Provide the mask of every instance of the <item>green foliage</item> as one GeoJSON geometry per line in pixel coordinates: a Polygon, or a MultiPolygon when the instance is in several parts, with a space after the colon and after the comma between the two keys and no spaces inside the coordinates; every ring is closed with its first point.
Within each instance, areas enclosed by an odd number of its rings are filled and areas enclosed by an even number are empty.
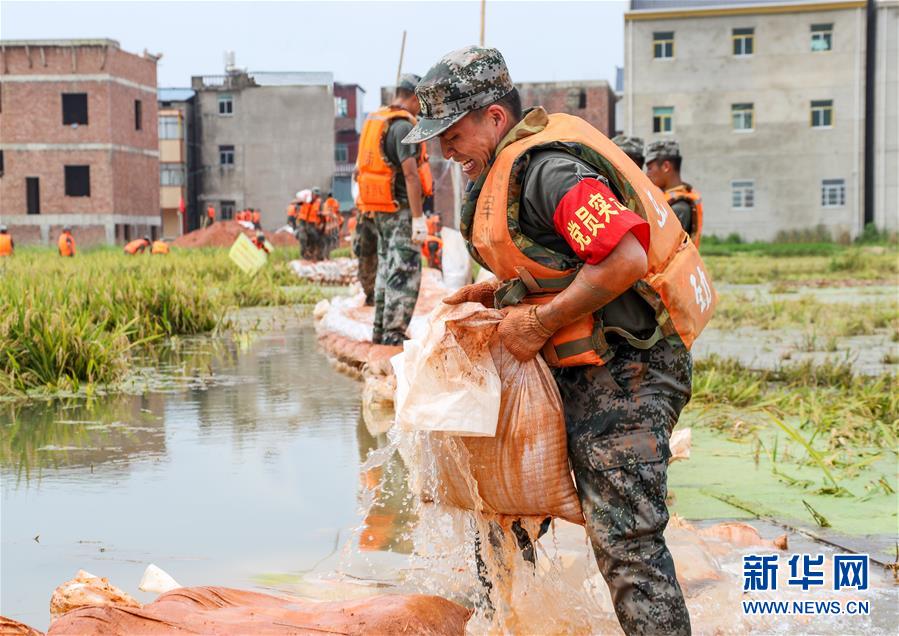
{"type": "Polygon", "coordinates": [[[81,385],[110,384],[123,378],[129,367],[130,349],[177,335],[205,333],[228,325],[227,312],[239,307],[315,302],[324,296],[318,286],[300,285],[288,268],[286,259],[280,259],[251,279],[242,273],[228,258],[225,250],[198,250],[175,252],[163,257],[126,257],[117,250],[96,249],[72,259],[61,259],[48,250],[23,250],[0,265],[0,394],[20,394],[38,388],[54,390],[77,390],[81,385]]]}

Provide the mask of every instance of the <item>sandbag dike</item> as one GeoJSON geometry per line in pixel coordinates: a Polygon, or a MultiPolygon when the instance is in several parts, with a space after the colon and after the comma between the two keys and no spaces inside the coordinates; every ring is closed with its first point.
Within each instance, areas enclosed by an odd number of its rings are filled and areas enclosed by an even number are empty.
{"type": "MultiPolygon", "coordinates": [[[[370,432],[384,440],[362,466],[363,474],[375,476],[363,483],[362,501],[376,501],[379,490],[396,489],[381,477],[390,457],[399,454],[408,470],[409,490],[416,495],[412,510],[401,512],[414,521],[384,529],[382,515],[369,515],[353,541],[359,551],[385,550],[381,535],[405,536],[413,546],[400,576],[390,572],[372,573],[379,578],[399,578],[398,591],[422,590],[475,608],[466,633],[621,634],[606,584],[598,570],[591,546],[583,526],[556,518],[547,534],[536,541],[536,567],[524,561],[513,541],[495,547],[481,540],[493,611],[485,611],[485,593],[474,566],[475,538],[489,536],[497,528],[508,535],[514,517],[490,514],[471,479],[457,483],[475,503],[476,511],[459,509],[440,499],[440,489],[428,491],[442,473],[434,442],[450,446],[462,473],[472,457],[455,438],[437,433],[409,433],[394,426],[394,394],[396,379],[389,361],[401,348],[373,346],[369,339],[373,309],[362,307],[362,294],[336,298],[315,307],[316,328],[323,348],[337,369],[364,382],[362,415],[370,432]]],[[[870,600],[873,617],[843,616],[822,617],[744,614],[742,601],[824,602],[835,599],[830,572],[825,586],[805,591],[789,584],[789,558],[795,553],[824,554],[830,571],[835,550],[795,533],[789,540],[778,526],[765,522],[708,521],[690,522],[673,514],[665,534],[696,634],[793,633],[886,633],[894,591],[872,562],[872,590],[836,595],[841,602],[870,600]],[[751,554],[778,555],[777,590],[743,592],[743,556],[751,554]]],[[[425,314],[441,291],[440,280],[432,275],[423,282],[423,295],[408,335],[421,338],[428,332],[425,314]]],[[[690,429],[676,429],[671,441],[673,460],[690,460],[690,429]]],[[[540,519],[531,517],[521,524],[535,537],[540,519]]]]}

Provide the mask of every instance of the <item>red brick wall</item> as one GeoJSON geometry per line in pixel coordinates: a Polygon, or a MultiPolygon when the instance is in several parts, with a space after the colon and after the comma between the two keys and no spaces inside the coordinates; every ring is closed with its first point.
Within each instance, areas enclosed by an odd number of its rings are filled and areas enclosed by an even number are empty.
{"type": "Polygon", "coordinates": [[[527,83],[518,85],[523,108],[542,106],[550,113],[562,112],[580,117],[608,136],[614,135],[614,93],[606,82],[596,84],[572,82],[556,83],[527,83]],[[584,91],[586,98],[586,108],[578,108],[580,91],[584,91]]]}
{"type": "Polygon", "coordinates": [[[110,82],[73,82],[2,83],[2,111],[0,115],[0,126],[4,143],[113,143],[110,120],[110,82]],[[86,93],[88,101],[88,124],[75,127],[62,124],[62,93],[86,93]]]}
{"type": "Polygon", "coordinates": [[[139,154],[117,152],[113,162],[113,188],[115,204],[115,212],[119,214],[161,215],[159,204],[160,199],[159,182],[159,164],[157,158],[139,154]]]}
{"type": "Polygon", "coordinates": [[[109,84],[109,99],[110,117],[112,121],[112,144],[132,146],[154,151],[158,151],[158,106],[155,94],[120,84],[109,84]],[[142,104],[141,130],[135,130],[135,111],[134,100],[140,100],[142,104]]]}
{"type": "MultiPolygon", "coordinates": [[[[27,152],[5,150],[4,154],[5,168],[4,176],[0,180],[0,214],[26,214],[26,177],[38,177],[40,181],[40,214],[81,213],[92,213],[107,214],[115,212],[113,198],[113,166],[109,159],[111,153],[104,151],[36,151],[27,152]],[[90,197],[65,197],[64,165],[90,165],[90,197]]],[[[126,153],[113,153],[114,158],[126,153]]]]}

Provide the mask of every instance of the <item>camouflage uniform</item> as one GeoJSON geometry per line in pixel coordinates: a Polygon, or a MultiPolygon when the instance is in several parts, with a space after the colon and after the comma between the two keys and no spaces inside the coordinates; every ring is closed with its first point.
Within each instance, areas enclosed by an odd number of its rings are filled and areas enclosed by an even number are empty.
{"type": "Polygon", "coordinates": [[[378,268],[378,231],[373,216],[359,213],[353,241],[353,251],[358,259],[358,276],[366,297],[366,305],[374,305],[374,293],[378,268]]]}
{"type": "MultiPolygon", "coordinates": [[[[683,199],[677,199],[676,194],[677,190],[693,190],[691,185],[685,183],[665,191],[669,199],[669,204],[686,232],[691,233],[693,226],[693,207],[690,202],[683,199]]],[[[647,146],[646,163],[657,160],[672,159],[681,157],[678,141],[673,140],[654,141],[647,146]]]]}
{"type": "Polygon", "coordinates": [[[418,295],[421,279],[421,259],[419,246],[412,242],[412,218],[410,209],[403,208],[394,213],[376,212],[375,221],[378,239],[377,255],[378,259],[375,292],[375,311],[372,342],[376,344],[399,345],[407,338],[405,332],[412,317],[418,295]]]}
{"type": "Polygon", "coordinates": [[[644,148],[644,142],[642,138],[631,136],[621,135],[617,135],[611,140],[620,148],[642,169],[645,161],[644,148]]]}
{"type": "MultiPolygon", "coordinates": [[[[665,502],[669,436],[691,394],[692,368],[690,353],[678,342],[662,339],[644,351],[613,335],[608,336],[612,358],[603,366],[580,366],[553,370],[564,405],[570,459],[585,517],[585,523],[601,573],[609,586],[617,615],[625,634],[690,634],[690,619],[663,534],[669,518],[665,502]]],[[[420,142],[443,132],[471,109],[486,106],[509,92],[513,87],[500,52],[470,47],[448,54],[429,71],[417,88],[424,117],[405,140],[420,142]]],[[[532,203],[527,184],[528,161],[513,168],[513,185],[508,198],[516,207],[509,224],[516,245],[530,257],[558,270],[571,266],[570,257],[524,234],[527,207],[552,219],[553,210],[532,203]]],[[[460,228],[470,244],[472,220],[487,171],[471,186],[462,213],[460,228]]],[[[542,109],[535,109],[506,136],[498,149],[541,128],[542,109]]],[[[565,153],[570,155],[569,167],[590,158],[581,148],[564,146],[543,158],[550,164],[565,165],[565,153]]],[[[620,296],[603,310],[633,308],[635,300],[620,296]]],[[[515,533],[519,546],[527,557],[529,541],[515,533]]],[[[548,175],[537,179],[547,186],[560,175],[548,175]]],[[[639,319],[627,319],[627,326],[640,330],[639,319]]],[[[617,316],[630,316],[628,311],[617,311],[617,316]]]]}

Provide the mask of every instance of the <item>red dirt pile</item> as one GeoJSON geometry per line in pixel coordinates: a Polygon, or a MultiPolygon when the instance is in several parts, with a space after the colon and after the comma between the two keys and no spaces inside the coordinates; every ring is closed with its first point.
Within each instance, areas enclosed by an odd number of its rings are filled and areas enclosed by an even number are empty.
{"type": "MultiPolygon", "coordinates": [[[[230,247],[242,232],[250,238],[255,237],[255,232],[247,228],[237,221],[225,220],[213,224],[207,228],[195,230],[180,237],[173,242],[173,246],[182,248],[230,247]]],[[[265,234],[268,241],[277,247],[293,247],[299,245],[298,241],[287,232],[265,234]]]]}

